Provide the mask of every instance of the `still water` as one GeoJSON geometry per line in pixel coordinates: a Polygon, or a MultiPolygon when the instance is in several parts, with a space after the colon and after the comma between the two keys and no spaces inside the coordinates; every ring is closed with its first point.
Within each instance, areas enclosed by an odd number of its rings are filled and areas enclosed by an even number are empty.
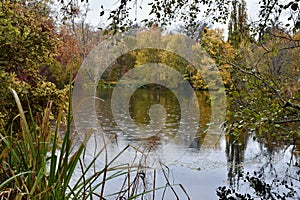
{"type": "MultiPolygon", "coordinates": [[[[95,103],[97,117],[101,128],[107,138],[112,138],[107,150],[111,152],[118,152],[128,145],[134,150],[119,159],[120,164],[127,162],[133,162],[137,151],[144,153],[151,164],[156,163],[153,167],[157,167],[158,159],[168,160],[166,171],[158,170],[155,176],[155,187],[163,186],[166,182],[164,172],[168,174],[168,180],[172,184],[182,184],[191,199],[217,199],[216,190],[218,186],[225,186],[230,187],[238,191],[252,193],[249,185],[239,175],[243,172],[260,172],[264,180],[269,183],[280,178],[289,177],[299,180],[299,176],[295,172],[293,165],[300,160],[299,156],[300,150],[296,144],[290,144],[267,137],[263,138],[256,137],[254,133],[248,133],[236,139],[225,135],[222,129],[223,124],[216,119],[212,119],[211,114],[210,96],[208,91],[196,91],[200,114],[197,123],[189,124],[189,121],[195,121],[195,116],[181,118],[183,114],[176,96],[169,89],[153,85],[135,90],[128,103],[129,116],[123,113],[113,113],[111,107],[113,88],[98,88],[97,97],[101,99],[95,103]],[[192,129],[196,130],[195,134],[184,135],[184,133],[178,131],[181,124],[185,124],[192,129]],[[153,130],[145,129],[139,129],[135,127],[146,127],[152,123],[154,114],[163,117],[156,119],[158,126],[152,126],[153,130]],[[130,118],[135,126],[126,123],[116,122],[115,118],[130,118]],[[159,109],[154,111],[155,113],[151,115],[151,109],[156,105],[164,106],[164,110],[161,114],[159,109]],[[178,134],[189,138],[178,141],[174,139],[178,134]],[[167,145],[171,147],[163,150],[167,145]]],[[[176,195],[170,189],[166,193],[163,199],[176,199],[177,194],[180,199],[188,199],[179,185],[174,186],[176,195]]],[[[112,181],[107,193],[118,191],[119,187],[112,181]]],[[[152,189],[154,175],[149,173],[148,188],[152,189]]],[[[155,195],[155,199],[162,199],[163,191],[159,190],[155,195]]],[[[299,181],[293,186],[299,190],[299,181]]],[[[90,145],[90,149],[92,152],[96,145],[90,145]]],[[[147,198],[152,199],[151,195],[147,198]]]]}

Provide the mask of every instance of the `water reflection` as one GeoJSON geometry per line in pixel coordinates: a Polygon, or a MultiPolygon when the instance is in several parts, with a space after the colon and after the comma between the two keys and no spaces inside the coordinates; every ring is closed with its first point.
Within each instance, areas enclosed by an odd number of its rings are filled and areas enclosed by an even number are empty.
{"type": "MultiPolygon", "coordinates": [[[[293,167],[299,160],[300,145],[296,142],[288,140],[278,140],[270,134],[263,137],[256,137],[254,133],[246,133],[239,136],[240,137],[227,136],[215,130],[216,134],[207,134],[207,129],[212,128],[211,110],[209,93],[205,91],[196,92],[200,111],[200,117],[198,125],[198,131],[190,144],[186,154],[179,159],[174,164],[169,166],[177,179],[173,182],[185,185],[192,199],[197,199],[200,193],[204,199],[216,199],[215,191],[218,186],[225,184],[234,189],[247,191],[248,185],[244,183],[244,179],[241,175],[245,172],[251,172],[255,171],[261,174],[264,179],[270,181],[278,179],[285,176],[291,176],[298,180],[298,189],[300,179],[293,167]]],[[[118,127],[113,118],[110,99],[112,95],[113,89],[98,89],[98,97],[104,100],[97,103],[96,108],[99,121],[105,133],[109,136],[117,136],[113,142],[117,145],[121,143],[130,144],[138,146],[142,146],[150,151],[154,151],[167,144],[176,135],[181,119],[180,106],[176,97],[172,92],[165,88],[154,86],[153,87],[141,88],[135,91],[130,100],[130,116],[135,122],[141,126],[147,126],[150,122],[149,110],[153,105],[160,104],[165,108],[166,112],[165,126],[159,133],[159,135],[152,135],[152,133],[136,133],[136,135],[132,135],[124,133],[118,127]]],[[[175,144],[174,151],[183,147],[175,144]]]]}
{"type": "Polygon", "coordinates": [[[248,134],[243,134],[238,137],[236,137],[229,135],[226,138],[226,153],[228,168],[228,181],[230,186],[233,187],[237,187],[238,189],[240,178],[241,173],[242,175],[243,170],[243,166],[245,155],[245,151],[247,147],[247,142],[249,138],[248,134]]]}
{"type": "MultiPolygon", "coordinates": [[[[271,135],[271,133],[266,133],[265,136],[258,137],[253,133],[248,133],[243,136],[246,140],[244,140],[245,144],[241,144],[236,152],[239,152],[243,155],[237,156],[233,156],[227,153],[227,157],[232,160],[228,168],[228,185],[233,189],[242,193],[248,193],[258,195],[262,199],[284,199],[289,196],[287,199],[300,199],[300,170],[298,162],[299,158],[296,147],[297,147],[297,141],[292,141],[286,137],[286,141],[284,138],[279,139],[271,135]],[[262,193],[256,193],[252,188],[256,188],[256,192],[259,191],[262,193]],[[290,191],[296,192],[288,195],[289,190],[290,191]]],[[[228,143],[228,148],[233,148],[235,142],[228,143]]]]}
{"type": "MultiPolygon", "coordinates": [[[[134,145],[144,145],[153,147],[158,147],[166,144],[178,134],[178,130],[181,123],[189,125],[189,120],[192,121],[192,116],[187,116],[187,121],[182,120],[181,116],[182,116],[180,105],[176,96],[169,89],[156,85],[149,85],[146,87],[140,88],[134,92],[130,99],[129,108],[130,116],[138,126],[144,127],[150,124],[151,117],[149,111],[155,105],[161,105],[165,109],[166,117],[163,128],[157,126],[157,130],[150,131],[140,132],[134,130],[128,134],[128,132],[124,132],[119,128],[114,120],[111,107],[111,97],[114,89],[98,89],[98,97],[104,100],[97,103],[96,106],[97,115],[102,128],[108,136],[114,135],[123,136],[125,141],[134,145]],[[156,132],[159,134],[152,134],[156,132]]],[[[190,144],[190,148],[199,149],[206,135],[206,130],[208,129],[208,125],[211,120],[210,98],[209,93],[204,91],[205,92],[197,92],[198,103],[200,111],[200,118],[197,124],[189,126],[191,128],[195,127],[198,129],[197,133],[190,144]]],[[[119,113],[120,117],[129,117],[121,113],[119,113]]],[[[164,116],[157,113],[153,113],[157,115],[164,116]]],[[[215,137],[210,139],[215,140],[215,137]]]]}

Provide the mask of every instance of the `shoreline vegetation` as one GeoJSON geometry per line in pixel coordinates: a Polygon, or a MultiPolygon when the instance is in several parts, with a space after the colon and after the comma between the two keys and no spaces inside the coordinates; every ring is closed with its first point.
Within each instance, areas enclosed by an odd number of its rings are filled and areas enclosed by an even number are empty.
{"type": "Polygon", "coordinates": [[[61,108],[55,126],[55,130],[53,133],[49,127],[52,102],[49,102],[42,116],[42,120],[38,123],[31,113],[25,113],[22,107],[19,97],[15,91],[11,90],[17,105],[19,111],[19,115],[15,117],[15,121],[20,121],[20,135],[15,137],[13,132],[0,132],[0,139],[1,143],[0,150],[0,159],[1,163],[0,168],[0,198],[3,199],[64,199],[108,199],[112,197],[118,199],[130,199],[143,198],[146,194],[154,197],[157,190],[165,190],[169,187],[177,197],[174,187],[178,186],[186,195],[189,199],[187,192],[181,184],[171,184],[168,180],[168,168],[165,166],[164,172],[166,180],[166,186],[155,188],[155,177],[152,183],[153,188],[146,188],[146,174],[153,173],[154,177],[156,176],[156,170],[147,169],[147,166],[139,165],[115,165],[114,162],[126,150],[131,147],[128,145],[115,157],[108,162],[106,157],[106,162],[102,168],[90,174],[94,169],[97,160],[101,155],[106,154],[106,146],[115,138],[110,138],[99,152],[87,163],[85,161],[85,151],[86,145],[93,131],[88,132],[85,139],[78,145],[73,145],[71,128],[72,116],[69,105],[68,109],[66,127],[62,138],[59,137],[59,127],[63,113],[63,105],[61,108]],[[123,178],[124,183],[118,192],[111,194],[104,194],[107,180],[123,178]],[[80,171],[80,176],[74,177],[75,170],[80,171]],[[27,115],[31,116],[28,121],[27,115]]]}
{"type": "MultiPolygon", "coordinates": [[[[208,24],[196,21],[198,12],[203,8],[197,4],[186,7],[173,1],[168,4],[161,4],[161,0],[153,1],[151,13],[157,16],[157,24],[150,20],[140,24],[121,23],[127,14],[117,16],[113,14],[127,12],[126,0],[122,0],[116,10],[110,10],[110,19],[115,23],[103,30],[91,26],[85,22],[88,8],[84,9],[72,1],[58,11],[51,0],[30,1],[26,0],[18,1],[6,0],[0,2],[0,148],[0,199],[98,199],[113,198],[104,193],[107,180],[123,177],[124,183],[122,188],[113,195],[122,199],[134,199],[149,195],[155,200],[157,188],[164,191],[169,190],[176,196],[177,188],[188,198],[187,190],[181,185],[172,185],[168,179],[168,166],[162,166],[166,183],[163,187],[155,188],[156,181],[154,177],[151,188],[143,187],[148,170],[141,166],[115,166],[113,162],[122,152],[109,162],[105,158],[103,168],[90,175],[88,171],[92,170],[99,155],[106,155],[106,146],[115,138],[111,138],[89,163],[84,163],[85,148],[92,131],[88,131],[84,140],[74,149],[71,102],[72,84],[83,61],[98,44],[117,32],[138,27],[139,42],[146,43],[152,38],[160,44],[182,50],[180,39],[181,34],[187,35],[196,41],[192,48],[196,53],[195,62],[206,67],[201,72],[181,57],[172,52],[152,48],[140,49],[119,56],[103,74],[99,87],[114,87],[126,72],[136,67],[151,63],[164,63],[183,75],[183,79],[188,81],[194,90],[205,90],[211,86],[225,85],[227,101],[225,126],[227,150],[232,153],[232,158],[227,165],[242,164],[249,135],[269,152],[277,153],[272,144],[278,141],[283,145],[293,146],[291,162],[287,165],[295,168],[294,175],[276,185],[275,180],[269,185],[260,174],[242,174],[239,167],[231,175],[239,178],[243,176],[253,190],[253,194],[238,194],[238,186],[228,185],[216,188],[218,197],[223,200],[236,198],[255,199],[268,199],[299,198],[299,187],[293,183],[300,183],[299,159],[300,155],[300,68],[299,62],[300,40],[299,1],[289,1],[269,7],[270,1],[261,1],[261,21],[249,23],[245,1],[226,1],[228,7],[223,6],[223,1],[215,1],[219,7],[212,9],[212,1],[204,1],[208,7],[207,14],[219,10],[224,20],[228,20],[228,39],[224,38],[223,30],[210,28],[208,24]],[[165,29],[165,23],[174,20],[175,15],[171,15],[173,7],[180,10],[183,20],[189,23],[186,17],[190,16],[191,22],[187,27],[179,25],[175,31],[168,34],[162,34],[165,29]],[[291,11],[291,21],[296,19],[294,27],[284,26],[279,15],[273,19],[268,18],[283,11],[291,11]],[[206,83],[202,76],[210,77],[214,75],[210,68],[216,68],[223,78],[206,83]],[[287,188],[287,193],[279,193],[278,186],[287,188]],[[76,181],[73,176],[77,169],[81,175],[76,181]],[[65,125],[64,135],[59,133],[61,124],[65,125]],[[159,24],[162,19],[167,20],[159,24]]],[[[141,74],[171,82],[170,87],[178,87],[181,82],[171,81],[177,78],[154,72],[150,68],[141,74]]],[[[94,84],[94,78],[86,71],[85,77],[94,84]]],[[[101,16],[108,11],[102,8],[101,16]]],[[[133,147],[127,146],[123,151],[133,147]]],[[[152,175],[156,177],[155,169],[152,175]]]]}

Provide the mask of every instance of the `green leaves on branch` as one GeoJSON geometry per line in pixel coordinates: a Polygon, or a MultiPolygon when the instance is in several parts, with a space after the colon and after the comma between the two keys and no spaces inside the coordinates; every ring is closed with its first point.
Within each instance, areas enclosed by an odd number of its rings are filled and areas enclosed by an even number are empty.
{"type": "Polygon", "coordinates": [[[48,101],[51,100],[54,102],[54,110],[57,110],[65,91],[57,90],[56,85],[46,82],[39,72],[42,67],[48,67],[53,65],[56,52],[56,48],[58,41],[56,40],[53,22],[48,14],[38,9],[42,7],[31,6],[31,4],[11,3],[11,1],[0,1],[0,8],[0,36],[0,94],[1,92],[0,100],[1,126],[6,126],[11,123],[13,119],[18,113],[9,88],[14,89],[18,94],[26,112],[32,109],[32,113],[42,112],[46,106],[48,101]]]}

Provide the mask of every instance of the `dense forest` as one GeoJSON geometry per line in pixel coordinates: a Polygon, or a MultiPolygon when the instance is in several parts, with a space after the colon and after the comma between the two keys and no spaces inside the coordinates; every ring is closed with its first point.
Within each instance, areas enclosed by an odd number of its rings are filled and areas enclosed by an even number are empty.
{"type": "MultiPolygon", "coordinates": [[[[108,25],[104,27],[94,27],[85,22],[88,11],[84,6],[89,1],[61,1],[49,0],[31,1],[27,0],[13,1],[1,0],[0,5],[0,151],[0,195],[5,199],[15,198],[22,199],[55,199],[67,191],[69,176],[63,157],[68,160],[68,138],[62,142],[63,153],[57,171],[53,170],[50,177],[45,169],[38,171],[37,169],[46,163],[47,153],[53,146],[36,145],[43,141],[52,141],[51,136],[58,136],[52,128],[66,123],[70,132],[71,115],[70,106],[71,102],[70,95],[75,78],[81,64],[93,48],[112,35],[135,29],[141,34],[157,35],[163,43],[181,47],[177,35],[184,34],[195,41],[194,49],[199,52],[204,51],[212,58],[222,77],[222,83],[226,90],[227,101],[226,121],[223,126],[227,137],[236,140],[243,140],[245,133],[254,132],[256,137],[271,136],[274,140],[294,144],[296,149],[300,149],[300,36],[299,0],[282,2],[272,0],[261,0],[258,20],[254,22],[248,19],[247,6],[245,0],[191,1],[156,1],[150,2],[149,18],[140,21],[130,18],[131,9],[139,9],[140,1],[120,0],[112,10],[103,7],[99,15],[107,18],[108,25]],[[212,28],[212,23],[224,23],[229,27],[225,30],[212,28]],[[44,157],[37,162],[34,155],[43,150],[44,157]],[[209,22],[199,19],[199,12],[206,18],[214,13],[209,22]],[[28,136],[28,144],[22,144],[24,133],[35,136],[28,136]],[[169,31],[169,35],[162,35],[163,31],[169,31]],[[34,157],[25,157],[28,152],[34,157]],[[62,184],[63,189],[59,187],[56,181],[62,184]],[[22,149],[29,150],[25,153],[22,149]],[[206,9],[203,13],[203,5],[206,9]]],[[[203,75],[210,76],[211,71],[201,71],[193,67],[186,60],[176,57],[172,53],[155,49],[143,49],[130,52],[116,59],[115,63],[104,72],[103,79],[99,83],[99,87],[113,87],[125,73],[137,66],[151,62],[167,64],[182,74],[184,80],[188,81],[195,90],[208,90],[208,84],[203,79],[203,75]]],[[[179,87],[181,83],[174,83],[173,87],[179,87]]],[[[74,155],[71,160],[78,158],[74,155]]]]}

